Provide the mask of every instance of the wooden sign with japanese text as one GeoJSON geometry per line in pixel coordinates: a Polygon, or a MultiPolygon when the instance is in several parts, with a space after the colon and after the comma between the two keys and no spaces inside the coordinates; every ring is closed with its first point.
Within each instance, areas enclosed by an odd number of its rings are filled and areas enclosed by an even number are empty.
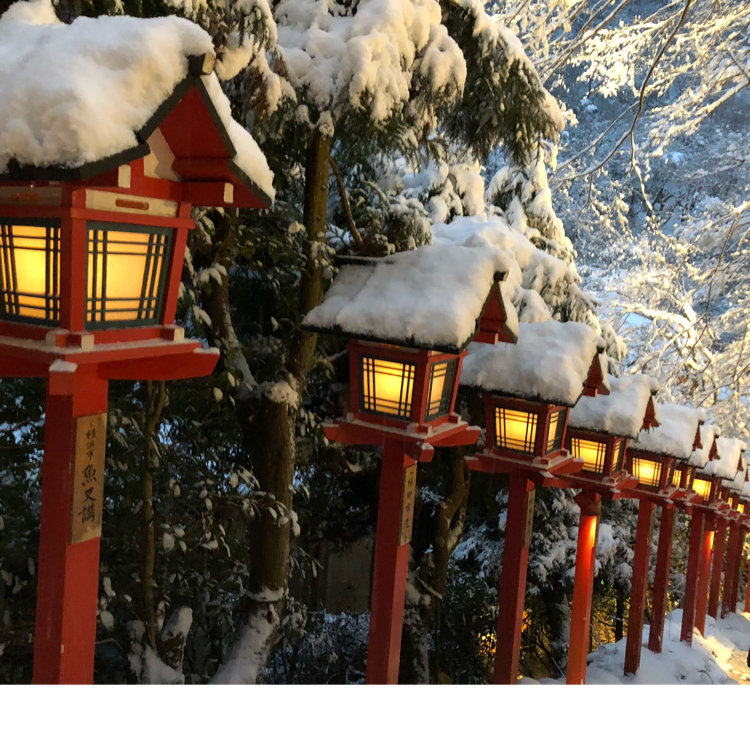
{"type": "Polygon", "coordinates": [[[535,490],[528,490],[526,501],[526,515],[523,540],[522,545],[523,547],[527,547],[530,545],[533,528],[533,516],[535,496],[535,490]]]}
{"type": "Polygon", "coordinates": [[[76,425],[73,488],[70,525],[70,545],[82,542],[101,536],[104,482],[104,465],[106,442],[106,412],[77,418],[76,425]]]}
{"type": "Polygon", "coordinates": [[[408,544],[411,540],[416,486],[417,464],[406,467],[404,472],[402,510],[401,521],[401,527],[399,545],[408,544]]]}

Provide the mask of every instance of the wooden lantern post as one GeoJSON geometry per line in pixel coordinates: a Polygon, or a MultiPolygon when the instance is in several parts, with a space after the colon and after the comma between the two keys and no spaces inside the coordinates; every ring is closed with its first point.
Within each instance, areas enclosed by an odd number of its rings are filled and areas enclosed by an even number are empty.
{"type": "Polygon", "coordinates": [[[93,677],[102,514],[108,380],[165,380],[209,375],[218,359],[218,350],[203,350],[199,341],[186,339],[174,320],[192,204],[259,208],[269,206],[270,198],[232,161],[237,152],[206,88],[214,57],[207,55],[183,59],[186,76],[133,138],[139,145],[78,167],[24,165],[20,155],[0,178],[0,377],[36,377],[46,379],[44,455],[33,676],[34,683],[90,683],[93,677]]]}
{"type": "MultiPolygon", "coordinates": [[[[691,463],[696,464],[696,456],[707,454],[709,461],[700,470],[696,469],[692,484],[694,498],[690,503],[689,511],[691,516],[688,555],[685,588],[682,605],[683,610],[680,640],[692,645],[693,630],[697,623],[704,627],[707,602],[703,601],[703,594],[707,595],[707,583],[706,560],[710,560],[710,551],[713,534],[712,510],[717,500],[720,488],[721,480],[712,473],[712,465],[718,456],[717,440],[718,430],[712,425],[703,425],[701,439],[703,450],[694,452],[691,463]]],[[[704,459],[700,459],[699,463],[704,463],[704,459]]]]}
{"type": "MultiPolygon", "coordinates": [[[[628,470],[638,481],[638,486],[629,494],[639,500],[638,513],[631,585],[624,670],[625,674],[635,674],[639,668],[646,598],[648,587],[648,578],[655,505],[661,506],[662,513],[671,511],[674,506],[668,488],[672,487],[675,458],[653,451],[643,450],[636,439],[628,450],[627,460],[628,470]]],[[[654,427],[658,428],[659,424],[655,422],[654,427]]]]}
{"type": "Polygon", "coordinates": [[[584,463],[563,447],[569,409],[584,395],[608,394],[602,363],[603,342],[587,325],[551,321],[519,325],[519,336],[517,346],[471,344],[465,363],[460,384],[484,391],[486,448],[481,452],[465,459],[471,471],[509,475],[508,507],[499,595],[493,682],[497,684],[516,684],[518,676],[529,550],[532,534],[535,491],[536,486],[567,486],[567,478],[561,485],[560,474],[568,477],[580,469],[584,463]],[[555,376],[545,379],[538,364],[542,358],[546,372],[555,376]]]}
{"type": "MultiPolygon", "coordinates": [[[[573,454],[585,460],[583,470],[571,480],[570,486],[582,489],[576,499],[581,509],[579,527],[571,620],[570,641],[566,684],[584,684],[588,651],[596,544],[600,519],[602,499],[617,500],[632,496],[638,481],[625,470],[625,459],[628,440],[634,440],[642,430],[647,430],[656,424],[654,406],[652,396],[658,386],[653,379],[643,374],[619,379],[610,378],[611,394],[606,398],[584,399],[571,411],[567,440],[573,454]]],[[[650,527],[652,512],[639,517],[640,548],[637,543],[636,554],[643,547],[650,527]]]]}
{"type": "MultiPolygon", "coordinates": [[[[675,515],[678,510],[690,511],[692,501],[696,500],[696,494],[691,490],[696,468],[689,461],[697,461],[701,467],[708,461],[708,452],[701,458],[703,426],[706,416],[703,411],[677,404],[661,403],[658,408],[659,426],[649,432],[640,434],[633,446],[660,455],[672,456],[676,461],[671,476],[670,485],[666,492],[668,500],[661,503],[661,513],[652,598],[652,607],[649,634],[648,648],[655,653],[660,653],[662,649],[671,564],[673,533],[675,515]]],[[[625,671],[637,669],[638,663],[632,655],[625,671]]],[[[631,654],[635,653],[635,647],[631,645],[631,654]]],[[[714,440],[712,432],[709,440],[714,440]]],[[[640,643],[640,633],[636,638],[640,643]]]]}
{"type": "MultiPolygon", "coordinates": [[[[737,470],[734,478],[724,482],[720,492],[722,510],[730,530],[725,571],[724,592],[722,602],[726,601],[726,608],[722,607],[722,618],[728,612],[736,611],[739,583],[739,575],[745,536],[744,515],[739,511],[740,495],[748,478],[748,469],[742,455],[746,445],[739,440],[719,439],[720,448],[729,466],[733,466],[735,454],[739,454],[737,458],[737,470]]],[[[719,571],[712,579],[720,577],[721,559],[717,563],[719,571]]],[[[714,597],[718,602],[718,590],[714,597]]]]}
{"type": "Polygon", "coordinates": [[[382,461],[371,600],[366,679],[367,684],[394,684],[398,682],[402,628],[416,485],[416,463],[431,461],[435,447],[472,445],[482,431],[466,423],[454,410],[465,350],[470,340],[516,342],[515,322],[508,320],[500,285],[507,272],[503,259],[482,249],[432,246],[381,259],[360,259],[344,264],[321,304],[308,314],[302,324],[309,330],[349,336],[349,406],[344,416],[323,425],[327,439],[344,444],[382,446],[382,461]],[[426,266],[452,280],[437,296],[424,276],[426,266]],[[456,311],[468,307],[468,315],[456,321],[456,311]],[[465,320],[474,323],[467,331],[465,320]]]}

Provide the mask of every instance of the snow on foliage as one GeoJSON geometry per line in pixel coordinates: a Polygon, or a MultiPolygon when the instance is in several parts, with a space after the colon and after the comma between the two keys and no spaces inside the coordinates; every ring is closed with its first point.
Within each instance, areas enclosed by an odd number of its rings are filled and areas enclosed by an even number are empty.
{"type": "MultiPolygon", "coordinates": [[[[192,22],[176,17],[147,19],[124,17],[77,18],[70,24],[62,24],[56,17],[50,0],[15,3],[0,19],[0,101],[0,173],[5,172],[11,159],[22,165],[76,167],[116,155],[138,145],[138,133],[188,73],[188,57],[214,52],[209,34],[192,22]]],[[[255,140],[232,117],[229,103],[214,74],[203,78],[212,101],[236,149],[235,163],[268,195],[273,197],[272,174],[255,140]]]]}
{"type": "Polygon", "coordinates": [[[611,391],[608,396],[583,397],[571,411],[569,417],[569,426],[623,437],[636,438],[641,430],[649,401],[659,387],[659,383],[648,375],[632,375],[619,378],[610,377],[609,383],[611,391]]]}
{"type": "Polygon", "coordinates": [[[330,5],[326,0],[282,0],[275,8],[279,44],[293,88],[302,94],[301,103],[314,108],[320,113],[331,111],[337,119],[344,110],[367,111],[372,122],[379,126],[398,113],[408,103],[417,81],[424,88],[420,97],[425,101],[448,101],[457,97],[463,88],[466,77],[466,64],[460,49],[442,24],[440,6],[436,0],[360,0],[356,14],[332,13],[330,5]]]}
{"type": "Polygon", "coordinates": [[[641,431],[637,437],[631,444],[631,448],[685,460],[689,458],[693,450],[694,441],[699,425],[705,421],[706,415],[704,411],[680,404],[658,403],[656,415],[659,425],[648,431],[641,431]]]}
{"type": "Polygon", "coordinates": [[[494,345],[475,343],[470,344],[462,366],[460,384],[489,391],[573,407],[582,394],[585,382],[595,359],[604,348],[604,341],[589,326],[579,323],[549,320],[544,322],[519,324],[518,341],[513,345],[501,343],[494,345]]]}

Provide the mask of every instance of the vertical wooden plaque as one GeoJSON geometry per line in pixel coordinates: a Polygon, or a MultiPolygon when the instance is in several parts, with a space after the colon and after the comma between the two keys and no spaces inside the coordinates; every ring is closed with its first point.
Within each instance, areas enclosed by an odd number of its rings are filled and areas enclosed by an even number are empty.
{"type": "Polygon", "coordinates": [[[527,547],[530,545],[533,528],[533,516],[535,496],[535,490],[533,489],[528,491],[526,499],[526,516],[522,546],[527,547]]]}
{"type": "Polygon", "coordinates": [[[401,526],[399,545],[407,544],[411,541],[416,485],[417,463],[407,467],[404,472],[401,526]]]}
{"type": "Polygon", "coordinates": [[[104,464],[106,444],[106,412],[77,418],[76,425],[74,467],[70,525],[70,545],[82,542],[101,536],[104,481],[104,464]]]}

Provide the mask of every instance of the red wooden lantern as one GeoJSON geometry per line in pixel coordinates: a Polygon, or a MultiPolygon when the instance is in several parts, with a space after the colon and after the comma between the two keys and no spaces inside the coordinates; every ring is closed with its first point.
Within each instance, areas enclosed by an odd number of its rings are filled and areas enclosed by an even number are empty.
{"type": "MultiPolygon", "coordinates": [[[[172,45],[174,58],[159,57],[159,67],[180,74],[170,95],[142,98],[154,107],[131,133],[131,120],[103,123],[98,132],[111,130],[136,144],[125,148],[115,136],[93,160],[76,137],[76,126],[87,124],[77,117],[76,105],[86,99],[85,80],[76,69],[76,53],[86,57],[94,48],[106,57],[106,44],[155,30],[157,21],[105,18],[60,26],[55,37],[70,52],[64,65],[40,42],[33,64],[47,64],[49,90],[71,91],[71,106],[49,109],[44,122],[28,121],[28,131],[57,136],[59,131],[72,133],[64,159],[37,164],[29,153],[13,149],[0,180],[0,377],[45,377],[47,389],[34,665],[34,683],[86,683],[92,680],[96,623],[108,379],[174,379],[210,374],[219,352],[202,349],[199,340],[186,340],[174,320],[192,204],[261,208],[271,204],[268,192],[271,175],[261,155],[251,175],[239,165],[249,163],[241,149],[252,143],[253,159],[260,154],[250,136],[229,118],[227,102],[212,74],[213,54],[187,56],[172,45]]],[[[128,59],[92,72],[110,83],[117,98],[120,85],[132,75],[148,88],[147,70],[154,68],[153,51],[133,45],[128,59]]],[[[0,139],[18,125],[2,119],[19,104],[12,91],[0,112],[0,139]]],[[[25,80],[27,60],[20,59],[2,74],[25,80]]],[[[159,19],[161,32],[178,34],[188,27],[159,19]]],[[[25,33],[44,33],[44,27],[29,26],[25,33]]],[[[0,37],[0,46],[13,44],[7,33],[0,37]]],[[[4,47],[4,61],[14,56],[4,47]]],[[[131,114],[125,102],[119,111],[131,114]]]]}
{"type": "MultiPolygon", "coordinates": [[[[657,382],[643,374],[616,379],[610,378],[611,393],[607,398],[582,399],[570,414],[567,443],[572,453],[584,462],[581,472],[570,479],[570,486],[582,489],[577,499],[582,509],[577,550],[567,676],[567,684],[581,684],[585,682],[596,545],[602,496],[613,500],[629,496],[638,481],[625,470],[627,441],[636,438],[642,430],[647,430],[657,425],[653,396],[658,388],[657,382]]],[[[647,512],[639,516],[635,560],[642,559],[644,527],[650,528],[651,507],[648,503],[647,512]]],[[[638,599],[641,595],[637,588],[631,594],[638,599]]],[[[634,569],[634,581],[642,580],[634,569]]]]}
{"type": "Polygon", "coordinates": [[[518,343],[513,347],[471,343],[460,381],[463,386],[482,389],[485,406],[485,449],[465,460],[472,471],[509,474],[509,498],[497,623],[497,642],[493,680],[497,684],[516,684],[518,673],[523,606],[532,526],[535,486],[560,486],[559,475],[575,473],[582,464],[563,447],[569,409],[585,394],[609,393],[601,358],[605,343],[591,328],[579,323],[550,321],[520,324],[518,343]]]}
{"type": "Polygon", "coordinates": [[[497,249],[437,245],[378,259],[358,259],[345,262],[321,304],[308,314],[303,322],[307,329],[349,337],[350,402],[344,417],[323,426],[329,440],[350,444],[383,446],[383,451],[371,603],[366,682],[371,683],[397,683],[401,633],[418,461],[431,461],[435,447],[473,444],[481,431],[471,427],[453,410],[466,346],[472,340],[515,342],[517,324],[513,309],[504,302],[500,285],[507,272],[506,261],[497,249]]]}
{"type": "Polygon", "coordinates": [[[654,504],[661,506],[661,516],[656,567],[654,577],[649,643],[649,650],[661,652],[671,565],[672,540],[675,510],[680,507],[689,511],[694,496],[691,487],[694,468],[687,463],[695,451],[701,448],[701,427],[706,415],[700,410],[677,404],[659,404],[657,415],[659,424],[650,429],[641,432],[628,448],[630,469],[639,480],[638,485],[631,493],[640,500],[633,569],[633,576],[625,660],[625,673],[636,673],[640,662],[641,640],[651,542],[651,522],[654,504]]]}

